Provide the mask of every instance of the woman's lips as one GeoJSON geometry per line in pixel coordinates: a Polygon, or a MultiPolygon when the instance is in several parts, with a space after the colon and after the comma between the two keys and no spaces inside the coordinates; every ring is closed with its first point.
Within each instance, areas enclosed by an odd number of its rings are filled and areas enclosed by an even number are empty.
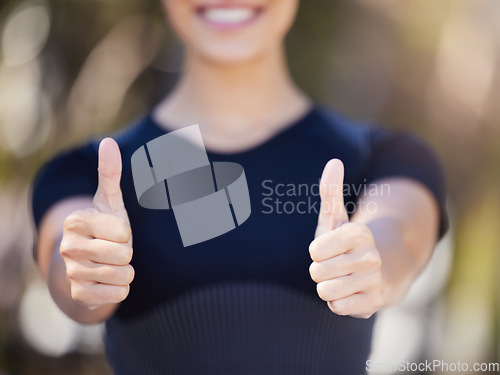
{"type": "Polygon", "coordinates": [[[263,9],[258,7],[226,6],[219,6],[217,7],[199,7],[196,11],[197,15],[206,23],[215,28],[224,29],[233,29],[245,26],[254,21],[259,16],[263,9]]]}

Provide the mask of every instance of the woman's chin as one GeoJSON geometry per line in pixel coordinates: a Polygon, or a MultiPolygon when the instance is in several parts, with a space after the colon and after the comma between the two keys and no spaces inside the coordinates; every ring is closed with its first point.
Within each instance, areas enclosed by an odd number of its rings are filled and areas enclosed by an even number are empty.
{"type": "Polygon", "coordinates": [[[215,46],[211,48],[204,48],[199,52],[199,56],[203,57],[203,59],[215,64],[226,65],[242,65],[253,61],[260,55],[259,51],[254,48],[242,45],[238,46],[215,46]]]}

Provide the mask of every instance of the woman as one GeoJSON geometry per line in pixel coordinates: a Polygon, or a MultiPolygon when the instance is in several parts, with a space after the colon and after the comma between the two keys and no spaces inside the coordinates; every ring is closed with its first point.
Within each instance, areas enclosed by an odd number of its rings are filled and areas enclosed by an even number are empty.
{"type": "Polygon", "coordinates": [[[432,153],[416,139],[358,125],[316,105],[294,84],[287,69],[283,41],[297,12],[298,0],[249,0],[243,1],[187,0],[163,0],[167,16],[185,46],[186,54],[182,76],[173,91],[139,122],[113,140],[94,142],[55,158],[38,174],[33,195],[33,211],[39,233],[37,260],[57,304],[70,317],[85,324],[106,321],[106,345],[110,362],[116,374],[363,374],[369,352],[374,313],[384,306],[399,302],[430,257],[436,241],[443,231],[443,184],[441,171],[432,153]],[[167,210],[149,210],[140,206],[135,194],[130,162],[133,152],[151,140],[194,123],[199,125],[210,161],[232,161],[243,166],[249,188],[252,214],[244,224],[223,235],[185,248],[181,241],[173,213],[167,210]]]}

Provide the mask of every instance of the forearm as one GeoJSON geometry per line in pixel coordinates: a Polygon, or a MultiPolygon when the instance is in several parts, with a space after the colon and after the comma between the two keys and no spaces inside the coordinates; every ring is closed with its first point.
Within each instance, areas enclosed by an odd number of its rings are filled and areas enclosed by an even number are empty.
{"type": "Polygon", "coordinates": [[[107,319],[114,313],[119,304],[108,304],[92,310],[75,301],[71,295],[71,291],[70,282],[66,273],[66,267],[57,247],[53,253],[47,274],[47,283],[53,299],[59,307],[67,316],[76,321],[85,324],[94,324],[99,323],[107,319]]]}
{"type": "Polygon", "coordinates": [[[384,302],[384,306],[389,306],[400,302],[405,296],[413,282],[425,266],[432,255],[433,248],[433,244],[420,240],[416,240],[412,237],[410,232],[401,221],[395,218],[386,217],[376,219],[371,221],[366,224],[372,231],[376,246],[382,260],[382,271],[384,302]]]}
{"type": "Polygon", "coordinates": [[[371,231],[378,251],[382,261],[382,269],[384,306],[392,305],[401,301],[405,296],[412,283],[427,264],[433,252],[438,235],[439,217],[439,212],[437,204],[431,193],[421,184],[412,180],[395,178],[378,181],[381,184],[386,184],[390,186],[390,194],[371,197],[366,195],[359,200],[366,203],[370,202],[378,208],[374,211],[360,210],[354,214],[352,220],[366,225],[371,231]]]}

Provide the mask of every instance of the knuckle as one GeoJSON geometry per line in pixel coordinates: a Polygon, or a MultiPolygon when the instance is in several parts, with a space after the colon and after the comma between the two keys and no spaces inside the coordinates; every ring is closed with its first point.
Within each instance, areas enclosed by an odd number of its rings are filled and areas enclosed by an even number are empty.
{"type": "Polygon", "coordinates": [[[118,265],[122,265],[123,266],[127,265],[131,262],[133,254],[133,250],[131,246],[126,245],[122,244],[112,244],[115,246],[110,250],[113,252],[113,256],[118,265]]]}
{"type": "Polygon", "coordinates": [[[311,259],[316,262],[320,262],[326,259],[330,256],[331,249],[335,249],[334,241],[333,243],[331,239],[335,239],[336,235],[335,236],[335,231],[333,231],[323,235],[312,241],[309,247],[309,251],[311,259]]]}
{"type": "Polygon", "coordinates": [[[114,295],[114,299],[116,303],[122,302],[122,301],[126,299],[129,293],[129,288],[131,288],[127,285],[128,286],[121,286],[115,287],[114,295]]]}
{"type": "Polygon", "coordinates": [[[63,236],[62,240],[61,241],[59,249],[60,253],[63,257],[63,258],[68,256],[71,253],[74,246],[73,245],[73,241],[66,236],[63,236]]]}
{"type": "Polygon", "coordinates": [[[119,303],[126,299],[128,295],[129,291],[129,286],[106,285],[100,290],[99,295],[99,300],[102,301],[102,304],[115,303],[119,303]]]}
{"type": "Polygon", "coordinates": [[[324,290],[324,283],[318,283],[316,286],[317,293],[320,298],[320,299],[325,300],[324,295],[325,291],[324,290]]]}
{"type": "Polygon", "coordinates": [[[368,266],[371,268],[380,268],[381,264],[381,258],[379,252],[374,249],[370,249],[370,250],[366,252],[363,256],[363,262],[368,266]]]}
{"type": "Polygon", "coordinates": [[[317,241],[313,241],[309,246],[309,252],[310,256],[313,261],[316,261],[317,257],[317,248],[318,246],[317,241]]]}
{"type": "Polygon", "coordinates": [[[312,280],[318,283],[321,281],[321,272],[319,264],[315,262],[312,262],[309,268],[309,272],[312,280]]]}
{"type": "Polygon", "coordinates": [[[84,288],[79,284],[75,283],[71,283],[71,296],[74,301],[81,304],[85,304],[88,303],[88,294],[84,288]]]}
{"type": "Polygon", "coordinates": [[[59,251],[64,260],[73,259],[81,259],[85,257],[86,251],[86,243],[80,238],[72,236],[64,236],[60,244],[59,251]]]}
{"type": "Polygon", "coordinates": [[[359,239],[368,242],[372,242],[373,238],[373,236],[371,230],[365,225],[357,223],[356,226],[357,236],[358,234],[359,239]]]}
{"type": "Polygon", "coordinates": [[[82,251],[81,249],[85,246],[82,246],[80,239],[73,236],[63,236],[60,244],[59,251],[61,255],[64,259],[76,258],[82,255],[82,251]]]}
{"type": "Polygon", "coordinates": [[[111,260],[112,258],[112,263],[119,266],[123,266],[128,265],[131,261],[133,253],[132,247],[126,244],[110,242],[111,241],[105,241],[103,247],[108,255],[111,260]]]}
{"type": "Polygon", "coordinates": [[[126,267],[126,275],[125,279],[127,284],[129,284],[133,282],[135,276],[135,272],[134,268],[130,265],[129,265],[127,266],[126,267]]]}
{"type": "Polygon", "coordinates": [[[318,295],[322,300],[327,301],[331,300],[330,296],[331,292],[328,283],[324,282],[319,282],[316,287],[318,295]]]}
{"type": "Polygon", "coordinates": [[[69,215],[65,218],[63,226],[65,230],[70,231],[77,231],[82,225],[85,221],[84,215],[82,211],[75,211],[69,215]]]}
{"type": "Polygon", "coordinates": [[[66,273],[69,279],[74,279],[78,278],[78,272],[77,267],[74,262],[67,262],[66,265],[66,273]]]}
{"type": "Polygon", "coordinates": [[[129,264],[131,262],[133,255],[133,250],[132,246],[126,246],[126,248],[124,252],[124,260],[125,264],[129,264]]]}
{"type": "Polygon", "coordinates": [[[122,242],[126,242],[130,239],[131,235],[131,228],[129,224],[124,219],[120,219],[119,223],[116,228],[117,232],[117,236],[119,237],[122,242]]]}
{"type": "Polygon", "coordinates": [[[333,312],[338,315],[344,316],[349,315],[350,304],[349,300],[335,300],[337,301],[333,301],[329,302],[329,306],[332,311],[333,312]]]}

